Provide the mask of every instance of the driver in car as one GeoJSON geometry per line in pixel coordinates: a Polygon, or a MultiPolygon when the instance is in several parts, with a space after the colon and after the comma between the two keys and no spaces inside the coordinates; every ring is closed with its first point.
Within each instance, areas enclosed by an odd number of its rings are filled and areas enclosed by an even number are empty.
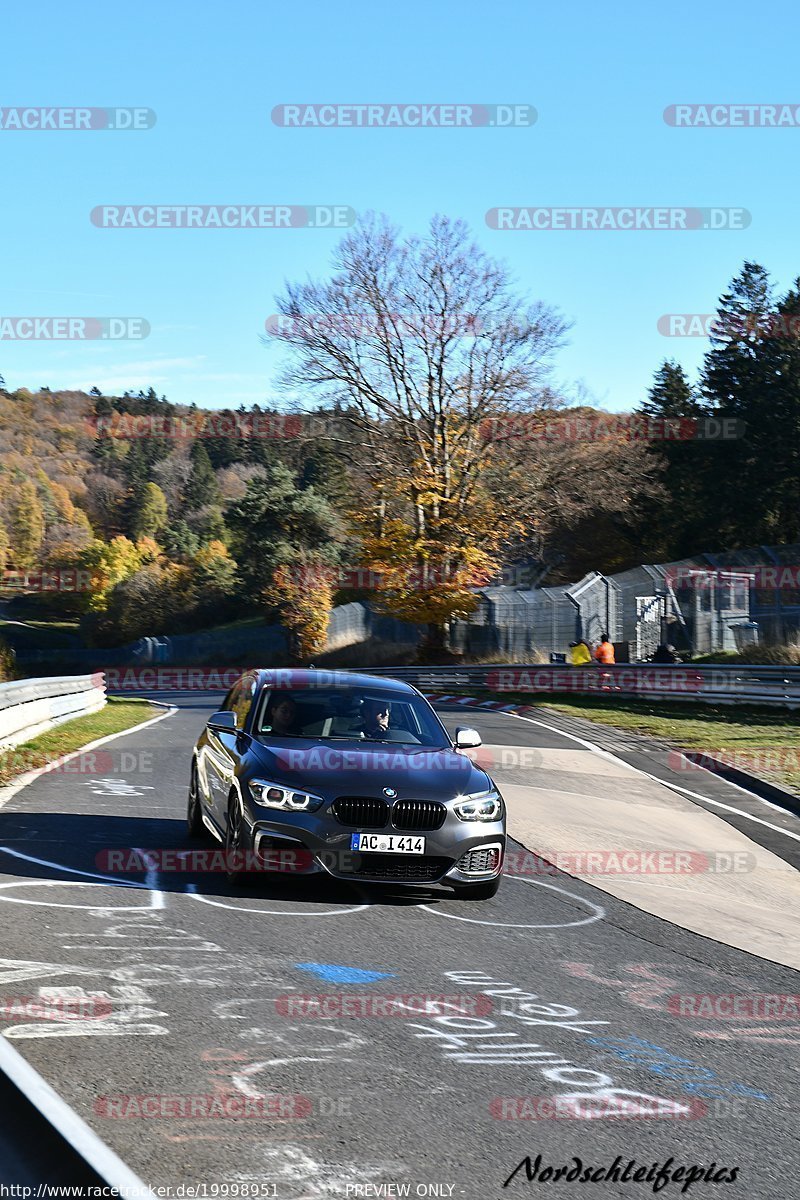
{"type": "Polygon", "coordinates": [[[365,738],[378,739],[385,738],[389,730],[390,714],[390,704],[381,700],[371,699],[365,699],[363,703],[363,716],[360,728],[365,738]]]}

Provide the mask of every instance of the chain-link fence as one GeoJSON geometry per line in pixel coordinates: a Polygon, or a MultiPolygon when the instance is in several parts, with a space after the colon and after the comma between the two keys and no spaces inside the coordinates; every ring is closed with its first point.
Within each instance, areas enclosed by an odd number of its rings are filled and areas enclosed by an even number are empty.
{"type": "Polygon", "coordinates": [[[607,576],[593,571],[575,584],[531,589],[496,587],[480,589],[478,610],[470,621],[454,623],[453,647],[471,655],[495,654],[520,660],[536,654],[568,653],[569,643],[582,638],[595,645],[605,633],[616,644],[618,661],[646,661],[662,642],[696,655],[737,648],[735,627],[751,620],[757,622],[761,639],[767,642],[785,641],[800,631],[800,566],[800,546],[784,546],[699,556],[670,563],[646,564],[607,576]]]}

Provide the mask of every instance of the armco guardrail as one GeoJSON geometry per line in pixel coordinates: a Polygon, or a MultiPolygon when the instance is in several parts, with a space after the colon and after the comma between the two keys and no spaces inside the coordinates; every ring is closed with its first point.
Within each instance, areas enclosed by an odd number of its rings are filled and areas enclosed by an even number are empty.
{"type": "Polygon", "coordinates": [[[106,702],[104,675],[97,673],[92,675],[86,675],[31,679],[0,684],[0,748],[11,747],[29,739],[66,720],[98,711],[106,702]]]}
{"type": "Polygon", "coordinates": [[[611,667],[528,664],[518,665],[495,664],[478,666],[408,667],[368,669],[370,674],[384,674],[407,681],[421,691],[463,693],[479,690],[497,693],[541,695],[559,693],[684,701],[691,700],[716,703],[774,705],[791,709],[800,708],[800,667],[725,665],[696,666],[689,664],[662,665],[644,664],[622,664],[611,667]]]}

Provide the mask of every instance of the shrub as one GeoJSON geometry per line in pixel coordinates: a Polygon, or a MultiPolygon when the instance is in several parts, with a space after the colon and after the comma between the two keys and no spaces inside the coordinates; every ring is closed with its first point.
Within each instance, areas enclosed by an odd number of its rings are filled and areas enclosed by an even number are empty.
{"type": "Polygon", "coordinates": [[[16,678],[16,671],[15,658],[12,650],[0,638],[0,682],[7,682],[16,678]]]}

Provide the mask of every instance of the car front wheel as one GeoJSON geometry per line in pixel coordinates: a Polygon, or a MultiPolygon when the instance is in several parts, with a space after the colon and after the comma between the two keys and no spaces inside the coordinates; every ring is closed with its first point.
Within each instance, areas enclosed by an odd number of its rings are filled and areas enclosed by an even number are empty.
{"type": "Polygon", "coordinates": [[[191,771],[190,784],[187,809],[187,831],[190,838],[196,839],[204,837],[205,827],[202,820],[201,806],[197,765],[193,761],[191,771]]]}
{"type": "Polygon", "coordinates": [[[240,860],[243,865],[247,850],[241,807],[235,794],[232,794],[229,803],[226,829],[225,852],[225,861],[226,875],[229,883],[235,886],[240,886],[248,882],[248,874],[236,860],[240,860]]]}

